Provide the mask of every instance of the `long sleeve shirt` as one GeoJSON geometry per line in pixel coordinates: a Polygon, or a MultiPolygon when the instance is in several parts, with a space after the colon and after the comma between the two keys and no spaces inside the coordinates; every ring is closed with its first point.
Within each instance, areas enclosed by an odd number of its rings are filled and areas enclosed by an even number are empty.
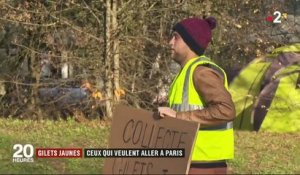
{"type": "Polygon", "coordinates": [[[217,125],[225,123],[234,120],[235,116],[235,108],[230,94],[224,86],[224,78],[220,73],[215,70],[208,67],[203,66],[199,65],[195,70],[193,74],[193,78],[194,86],[197,92],[204,100],[206,105],[204,109],[191,111],[181,112],[177,112],[176,117],[177,118],[185,120],[199,122],[201,128],[203,127],[217,125]]]}

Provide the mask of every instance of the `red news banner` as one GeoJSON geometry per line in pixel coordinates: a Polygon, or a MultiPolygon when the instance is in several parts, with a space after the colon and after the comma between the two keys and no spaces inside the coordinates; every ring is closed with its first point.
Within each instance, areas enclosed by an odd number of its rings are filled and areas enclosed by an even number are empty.
{"type": "Polygon", "coordinates": [[[81,148],[36,148],[36,158],[82,158],[83,154],[83,149],[81,148]]]}
{"type": "Polygon", "coordinates": [[[80,148],[36,148],[35,152],[36,154],[36,158],[84,158],[96,158],[123,157],[145,157],[143,158],[152,157],[185,157],[185,150],[183,149],[127,149],[121,149],[123,148],[117,149],[111,149],[89,148],[84,148],[86,149],[80,148]]]}

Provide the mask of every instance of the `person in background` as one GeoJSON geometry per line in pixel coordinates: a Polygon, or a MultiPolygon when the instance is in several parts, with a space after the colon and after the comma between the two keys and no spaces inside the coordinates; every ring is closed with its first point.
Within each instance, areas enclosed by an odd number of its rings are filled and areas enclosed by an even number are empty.
{"type": "Polygon", "coordinates": [[[227,174],[227,165],[226,161],[234,158],[234,148],[233,121],[235,117],[235,108],[230,94],[228,90],[227,80],[225,71],[203,54],[211,40],[212,36],[212,31],[216,26],[216,19],[212,17],[202,19],[194,17],[182,20],[173,27],[172,37],[169,43],[171,48],[171,58],[180,65],[181,69],[173,81],[170,87],[168,97],[169,107],[159,107],[158,110],[160,117],[168,116],[188,121],[192,121],[200,123],[200,128],[197,135],[192,153],[192,159],[189,174],[227,174]]]}

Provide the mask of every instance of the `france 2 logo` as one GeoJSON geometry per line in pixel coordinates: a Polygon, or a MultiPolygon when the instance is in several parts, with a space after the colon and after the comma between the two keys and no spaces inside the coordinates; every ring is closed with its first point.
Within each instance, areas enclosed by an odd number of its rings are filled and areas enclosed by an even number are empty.
{"type": "Polygon", "coordinates": [[[17,151],[14,151],[13,156],[13,157],[12,161],[15,162],[34,162],[33,156],[34,154],[34,147],[30,144],[24,144],[26,145],[18,144],[14,144],[12,149],[17,151]]]}

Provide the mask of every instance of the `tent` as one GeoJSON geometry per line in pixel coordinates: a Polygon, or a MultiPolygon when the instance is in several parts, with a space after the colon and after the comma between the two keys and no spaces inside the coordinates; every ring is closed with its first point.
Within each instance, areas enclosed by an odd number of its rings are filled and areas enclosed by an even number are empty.
{"type": "Polygon", "coordinates": [[[279,132],[293,132],[300,131],[300,43],[282,47],[276,49],[270,54],[255,59],[246,66],[233,80],[230,84],[229,87],[236,109],[237,117],[234,123],[234,128],[241,130],[254,130],[256,131],[263,130],[279,132]]]}

